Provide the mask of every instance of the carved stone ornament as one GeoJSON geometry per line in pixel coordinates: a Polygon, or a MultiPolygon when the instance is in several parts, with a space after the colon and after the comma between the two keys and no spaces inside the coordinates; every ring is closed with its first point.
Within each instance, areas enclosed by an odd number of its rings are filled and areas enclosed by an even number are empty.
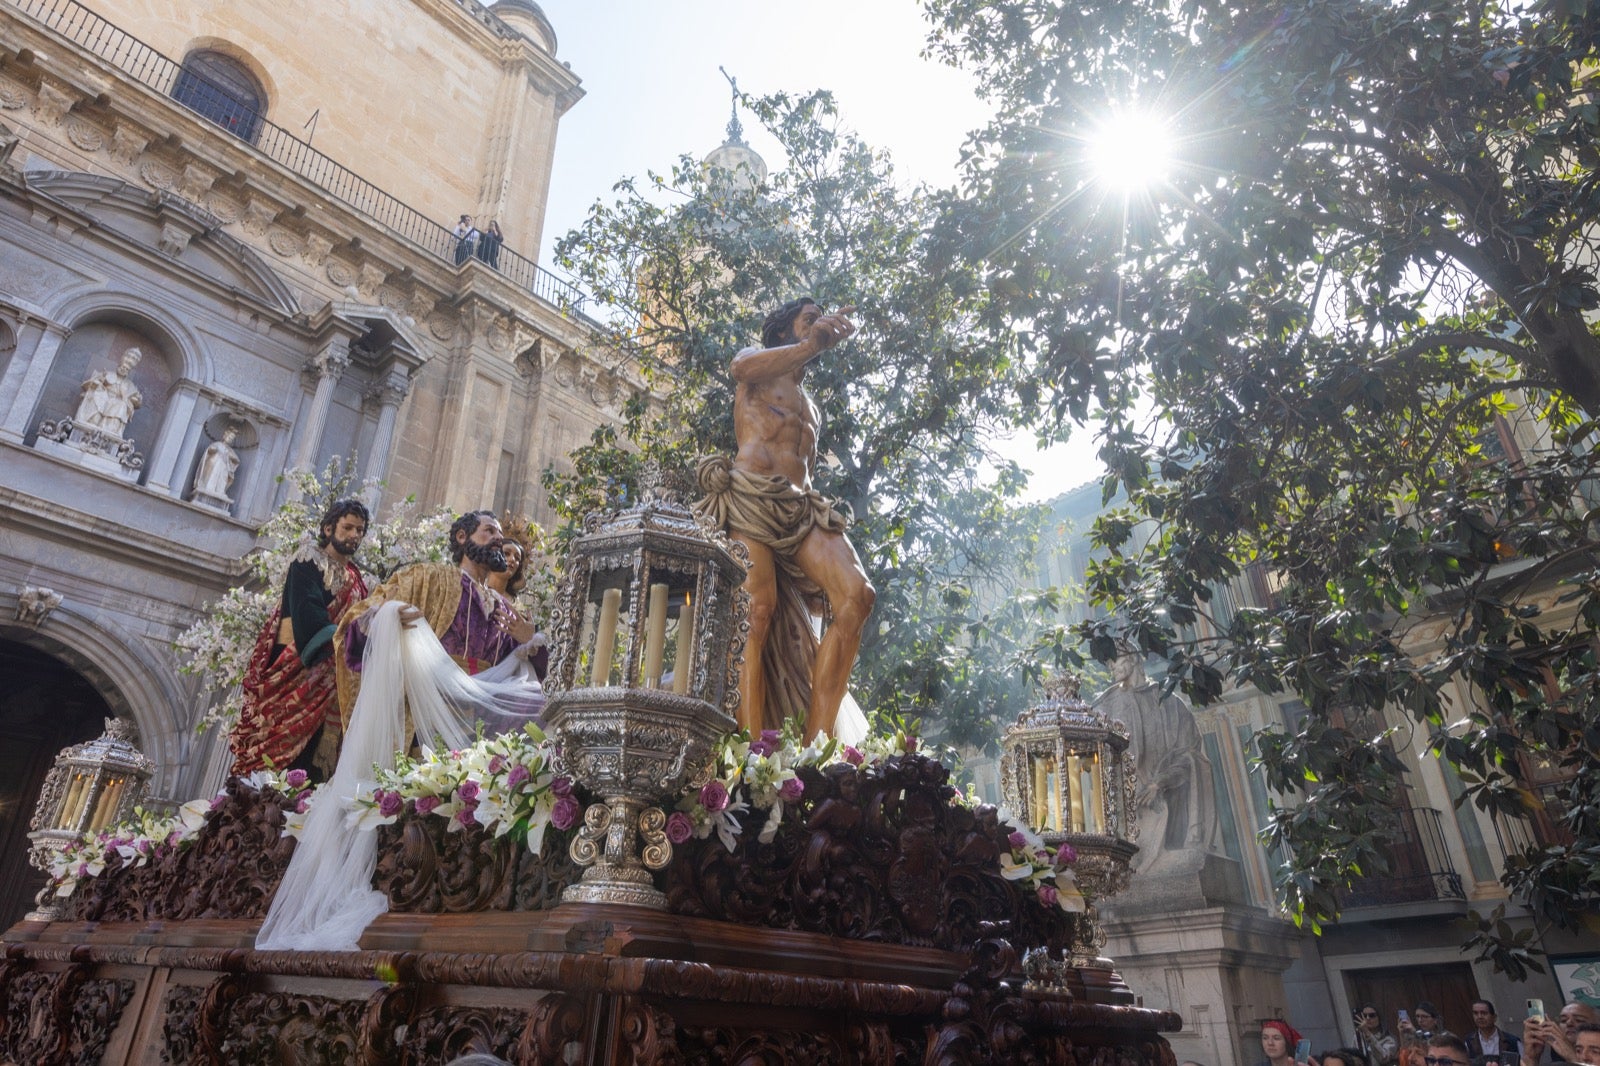
{"type": "Polygon", "coordinates": [[[279,227],[268,231],[268,244],[275,253],[282,257],[291,257],[300,254],[302,245],[299,237],[288,230],[279,227]]]}
{"type": "Polygon", "coordinates": [[[138,169],[139,175],[144,182],[153,188],[163,190],[167,190],[172,188],[177,178],[177,172],[164,163],[154,160],[150,160],[140,164],[138,169]]]}
{"type": "Polygon", "coordinates": [[[373,299],[385,280],[388,272],[383,267],[371,262],[367,262],[362,265],[358,278],[358,288],[361,294],[369,299],[373,299]]]}
{"type": "Polygon", "coordinates": [[[64,599],[63,595],[45,587],[25,586],[18,597],[16,617],[23,625],[36,628],[42,625],[51,613],[61,605],[64,599]]]}
{"type": "Polygon", "coordinates": [[[338,258],[331,258],[326,261],[325,272],[329,280],[334,284],[343,287],[352,285],[356,278],[356,272],[354,268],[338,258]]]}
{"type": "Polygon", "coordinates": [[[245,204],[244,227],[247,232],[256,236],[265,236],[280,211],[278,205],[260,197],[253,197],[245,204]]]}
{"type": "Polygon", "coordinates": [[[240,220],[242,213],[242,207],[237,201],[212,191],[205,199],[205,207],[224,224],[233,224],[240,220]]]}
{"type": "Polygon", "coordinates": [[[162,225],[158,242],[159,249],[165,254],[174,258],[178,258],[187,247],[194,234],[191,230],[186,227],[167,222],[162,225]]]}
{"type": "Polygon", "coordinates": [[[384,285],[378,289],[377,298],[380,306],[393,310],[398,310],[404,308],[407,302],[407,296],[401,289],[388,285],[384,285]]]}
{"type": "Polygon", "coordinates": [[[98,151],[105,143],[105,135],[97,126],[78,116],[73,116],[67,120],[65,127],[69,140],[79,148],[89,152],[98,151]]]}
{"type": "Polygon", "coordinates": [[[46,81],[40,84],[34,106],[34,110],[43,124],[49,126],[59,126],[70,109],[76,102],[75,95],[46,81]]]}
{"type": "Polygon", "coordinates": [[[6,79],[0,78],[0,108],[9,109],[20,109],[26,105],[28,98],[27,90],[16,83],[6,79]]]}
{"type": "Polygon", "coordinates": [[[132,166],[134,162],[144,151],[149,143],[149,139],[141,129],[126,122],[118,122],[113,130],[110,154],[117,161],[125,166],[132,166]]]}
{"type": "Polygon", "coordinates": [[[217,173],[197,164],[191,163],[184,166],[176,183],[176,191],[191,203],[200,204],[204,201],[206,195],[219,177],[217,173]]]}
{"type": "Polygon", "coordinates": [[[436,312],[429,316],[427,323],[429,331],[438,341],[450,341],[456,334],[456,321],[454,317],[443,312],[436,312]]]}
{"type": "Polygon", "coordinates": [[[334,245],[334,241],[323,233],[312,231],[307,234],[303,256],[306,262],[314,266],[322,265],[327,259],[334,245]]]}

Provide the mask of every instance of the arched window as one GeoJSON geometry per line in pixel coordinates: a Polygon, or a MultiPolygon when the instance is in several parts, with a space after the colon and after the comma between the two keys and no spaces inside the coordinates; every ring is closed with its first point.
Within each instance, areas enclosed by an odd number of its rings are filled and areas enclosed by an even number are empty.
{"type": "Polygon", "coordinates": [[[253,142],[259,132],[266,103],[265,93],[253,75],[235,59],[213,50],[199,50],[189,54],[184,60],[172,93],[177,101],[244,140],[253,142]]]}

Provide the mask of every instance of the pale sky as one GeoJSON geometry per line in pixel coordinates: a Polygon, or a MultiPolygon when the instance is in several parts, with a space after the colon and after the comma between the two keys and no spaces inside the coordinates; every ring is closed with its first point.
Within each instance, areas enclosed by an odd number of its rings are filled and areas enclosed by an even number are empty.
{"type": "MultiPolygon", "coordinates": [[[[540,260],[550,262],[555,239],[580,223],[596,198],[614,199],[610,187],[623,177],[667,171],[681,153],[703,156],[724,140],[730,102],[729,88],[717,66],[724,66],[751,95],[829,88],[838,102],[842,121],[870,144],[889,150],[901,179],[945,186],[955,182],[959,151],[968,131],[981,125],[989,114],[966,73],[920,57],[928,28],[916,0],[814,0],[799,6],[756,0],[539,0],[558,38],[557,56],[582,78],[586,95],[561,120],[540,260]]],[[[1016,442],[1014,457],[1036,472],[1029,498],[1047,498],[1099,475],[1092,444],[1086,435],[1046,457],[1036,456],[1031,441],[1016,442]]],[[[744,113],[744,137],[775,171],[784,164],[775,142],[744,113]]]]}

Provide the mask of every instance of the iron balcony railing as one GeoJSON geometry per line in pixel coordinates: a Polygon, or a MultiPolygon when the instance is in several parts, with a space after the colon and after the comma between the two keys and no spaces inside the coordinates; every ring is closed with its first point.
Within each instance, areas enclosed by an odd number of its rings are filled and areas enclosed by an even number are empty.
{"type": "Polygon", "coordinates": [[[1576,838],[1565,824],[1566,806],[1557,793],[1563,782],[1548,782],[1541,784],[1527,786],[1527,791],[1537,802],[1536,808],[1523,815],[1496,813],[1493,822],[1503,853],[1508,857],[1521,855],[1532,849],[1571,845],[1576,838]]]}
{"type": "Polygon", "coordinates": [[[1389,851],[1391,870],[1389,874],[1358,879],[1340,895],[1345,908],[1369,907],[1432,901],[1464,901],[1466,897],[1460,877],[1454,868],[1445,845],[1440,812],[1434,809],[1414,808],[1400,813],[1389,851]]]}
{"type": "MultiPolygon", "coordinates": [[[[157,92],[169,97],[229,131],[274,161],[310,181],[384,227],[448,262],[455,263],[458,241],[451,231],[237,101],[237,94],[189,69],[119,28],[74,0],[0,0],[157,92]]],[[[580,315],[584,298],[582,291],[525,257],[502,246],[495,268],[517,285],[565,311],[580,315]]]]}

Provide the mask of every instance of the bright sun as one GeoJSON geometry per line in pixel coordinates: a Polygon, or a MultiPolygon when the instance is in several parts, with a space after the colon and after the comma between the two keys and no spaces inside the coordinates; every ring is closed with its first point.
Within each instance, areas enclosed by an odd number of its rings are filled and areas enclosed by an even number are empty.
{"type": "Polygon", "coordinates": [[[1098,181],[1115,190],[1130,192],[1149,187],[1164,180],[1171,164],[1170,145],[1172,133],[1165,122],[1147,114],[1131,111],[1103,122],[1087,142],[1088,156],[1098,181]]]}

